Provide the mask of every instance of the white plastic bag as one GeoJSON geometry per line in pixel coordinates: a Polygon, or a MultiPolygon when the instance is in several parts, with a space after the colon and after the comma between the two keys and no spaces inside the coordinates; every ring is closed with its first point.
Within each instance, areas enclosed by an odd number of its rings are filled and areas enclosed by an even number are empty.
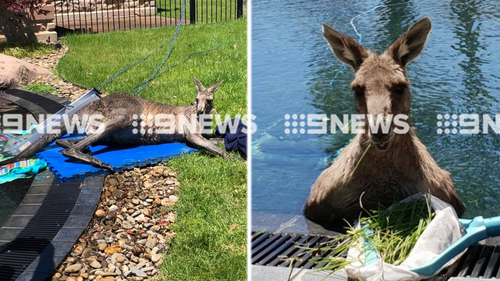
{"type": "MultiPolygon", "coordinates": [[[[464,231],[453,208],[448,204],[437,198],[431,195],[424,195],[419,193],[403,200],[402,202],[406,202],[427,197],[430,201],[431,206],[435,212],[435,216],[417,241],[414,247],[407,258],[401,265],[397,266],[386,263],[380,259],[374,264],[364,266],[363,241],[359,241],[356,246],[350,248],[348,252],[347,260],[351,262],[345,269],[349,277],[362,281],[404,281],[419,280],[428,278],[431,276],[421,276],[416,273],[411,271],[410,269],[428,264],[443,251],[463,236],[464,231]]],[[[442,269],[454,263],[463,253],[461,253],[440,269],[442,269]]]]}

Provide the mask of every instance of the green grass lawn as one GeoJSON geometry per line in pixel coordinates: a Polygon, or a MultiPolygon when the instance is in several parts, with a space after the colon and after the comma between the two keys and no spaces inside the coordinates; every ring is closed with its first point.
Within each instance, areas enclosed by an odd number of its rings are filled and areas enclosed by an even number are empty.
{"type": "MultiPolygon", "coordinates": [[[[178,171],[181,183],[179,201],[174,207],[178,212],[177,223],[174,227],[177,234],[168,250],[162,270],[160,280],[246,280],[246,193],[247,168],[244,162],[216,157],[206,152],[199,152],[169,161],[168,165],[178,171]]],[[[190,60],[158,78],[141,92],[140,96],[157,102],[175,105],[187,105],[193,101],[197,92],[192,78],[196,75],[205,86],[210,86],[221,80],[225,80],[215,95],[215,107],[219,114],[247,114],[246,92],[247,78],[246,19],[236,21],[205,25],[190,25],[182,27],[173,51],[164,68],[183,60],[188,54],[217,46],[214,36],[222,43],[221,49],[205,54],[195,55],[190,60]]],[[[63,43],[69,46],[68,54],[61,59],[57,67],[58,74],[67,80],[88,87],[98,87],[102,82],[128,64],[142,57],[172,35],[176,27],[158,29],[121,31],[93,35],[71,35],[63,38],[63,43]]],[[[130,92],[135,85],[146,80],[153,72],[167,50],[168,46],[144,62],[128,71],[104,88],[104,92],[130,92]]]]}
{"type": "MultiPolygon", "coordinates": [[[[216,47],[220,41],[221,46],[218,50],[207,53],[195,55],[188,61],[174,68],[156,79],[140,93],[141,97],[157,102],[173,105],[189,105],[195,98],[197,93],[193,80],[194,75],[207,87],[224,80],[223,84],[215,94],[215,107],[219,114],[246,114],[246,73],[247,61],[246,54],[247,50],[246,41],[246,18],[236,21],[204,25],[188,25],[182,27],[172,52],[162,70],[181,61],[191,53],[205,50],[216,47]]],[[[174,26],[157,29],[140,29],[129,31],[120,31],[98,34],[71,35],[62,39],[63,43],[69,46],[68,54],[62,58],[56,68],[57,73],[66,80],[88,87],[97,87],[104,81],[127,65],[143,57],[173,35],[175,30],[174,26]]],[[[150,77],[165,55],[169,46],[167,45],[162,49],[154,53],[151,57],[119,76],[102,90],[109,93],[125,92],[133,93],[132,89],[138,84],[144,82],[150,77]]]]}
{"type": "MultiPolygon", "coordinates": [[[[195,0],[195,7],[197,15],[195,20],[198,22],[210,23],[228,20],[236,18],[236,10],[237,0],[195,0]]],[[[157,14],[166,17],[179,19],[180,17],[181,9],[184,4],[184,0],[156,0],[156,6],[158,10],[157,14]]],[[[187,0],[187,5],[185,17],[183,18],[190,22],[190,1],[187,0]]]]}
{"type": "Polygon", "coordinates": [[[196,155],[183,157],[169,162],[169,166],[178,171],[181,184],[180,193],[180,199],[174,207],[178,212],[178,223],[175,228],[177,234],[173,240],[164,263],[164,280],[191,280],[195,281],[216,280],[246,280],[246,196],[247,192],[246,183],[246,166],[238,161],[230,161],[213,157],[207,153],[200,153],[196,155]]]}
{"type": "Polygon", "coordinates": [[[1,53],[18,58],[33,58],[38,56],[42,56],[50,53],[54,48],[49,45],[41,43],[16,43],[4,42],[0,44],[0,53],[1,53]]]}

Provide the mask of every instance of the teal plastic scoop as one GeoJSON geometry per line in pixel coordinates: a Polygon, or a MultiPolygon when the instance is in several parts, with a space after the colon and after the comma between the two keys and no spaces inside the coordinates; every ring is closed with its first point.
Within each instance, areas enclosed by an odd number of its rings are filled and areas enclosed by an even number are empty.
{"type": "Polygon", "coordinates": [[[500,236],[500,216],[489,218],[483,218],[481,215],[471,220],[459,219],[466,232],[464,236],[457,241],[430,262],[429,264],[411,269],[411,271],[424,276],[435,276],[441,268],[450,260],[474,244],[489,237],[500,236]]]}
{"type": "MultiPolygon", "coordinates": [[[[500,236],[500,216],[489,218],[484,218],[479,216],[471,220],[463,219],[459,219],[459,220],[465,230],[465,235],[436,257],[428,264],[419,267],[411,268],[410,270],[422,276],[433,276],[439,273],[439,270],[449,261],[474,244],[489,237],[500,236]]],[[[366,264],[368,265],[377,262],[378,257],[374,250],[368,250],[366,253],[366,264]]],[[[373,247],[367,247],[366,249],[370,248],[373,249],[373,247]]]]}

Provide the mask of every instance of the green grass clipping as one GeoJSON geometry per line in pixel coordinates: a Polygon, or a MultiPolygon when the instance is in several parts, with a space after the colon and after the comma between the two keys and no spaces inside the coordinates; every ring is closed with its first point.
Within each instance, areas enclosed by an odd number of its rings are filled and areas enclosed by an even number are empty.
{"type": "MultiPolygon", "coordinates": [[[[364,241],[364,251],[376,251],[378,258],[389,264],[395,265],[399,265],[406,260],[419,238],[434,217],[435,213],[432,208],[428,199],[418,199],[407,202],[400,202],[396,203],[389,208],[379,207],[379,209],[371,212],[369,216],[361,218],[356,226],[349,226],[345,234],[339,235],[324,243],[318,248],[307,248],[309,253],[312,253],[317,264],[323,265],[320,270],[330,270],[334,272],[344,268],[352,262],[346,259],[348,250],[352,247],[359,247],[359,242],[364,241]]],[[[361,262],[365,261],[362,255],[359,260],[361,262]]]]}

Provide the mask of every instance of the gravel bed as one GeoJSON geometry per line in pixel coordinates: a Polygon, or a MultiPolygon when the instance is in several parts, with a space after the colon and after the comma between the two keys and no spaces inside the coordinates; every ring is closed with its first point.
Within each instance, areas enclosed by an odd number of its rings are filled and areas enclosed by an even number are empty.
{"type": "Polygon", "coordinates": [[[111,281],[128,280],[148,280],[158,273],[158,267],[162,264],[164,255],[168,248],[168,242],[175,234],[170,227],[176,220],[177,214],[172,210],[172,206],[179,200],[177,196],[179,184],[176,173],[161,165],[153,167],[138,169],[108,176],[105,181],[100,202],[96,211],[87,228],[74,246],[71,252],[60,266],[52,279],[54,281],[62,280],[69,281],[92,280],[111,281]]]}

